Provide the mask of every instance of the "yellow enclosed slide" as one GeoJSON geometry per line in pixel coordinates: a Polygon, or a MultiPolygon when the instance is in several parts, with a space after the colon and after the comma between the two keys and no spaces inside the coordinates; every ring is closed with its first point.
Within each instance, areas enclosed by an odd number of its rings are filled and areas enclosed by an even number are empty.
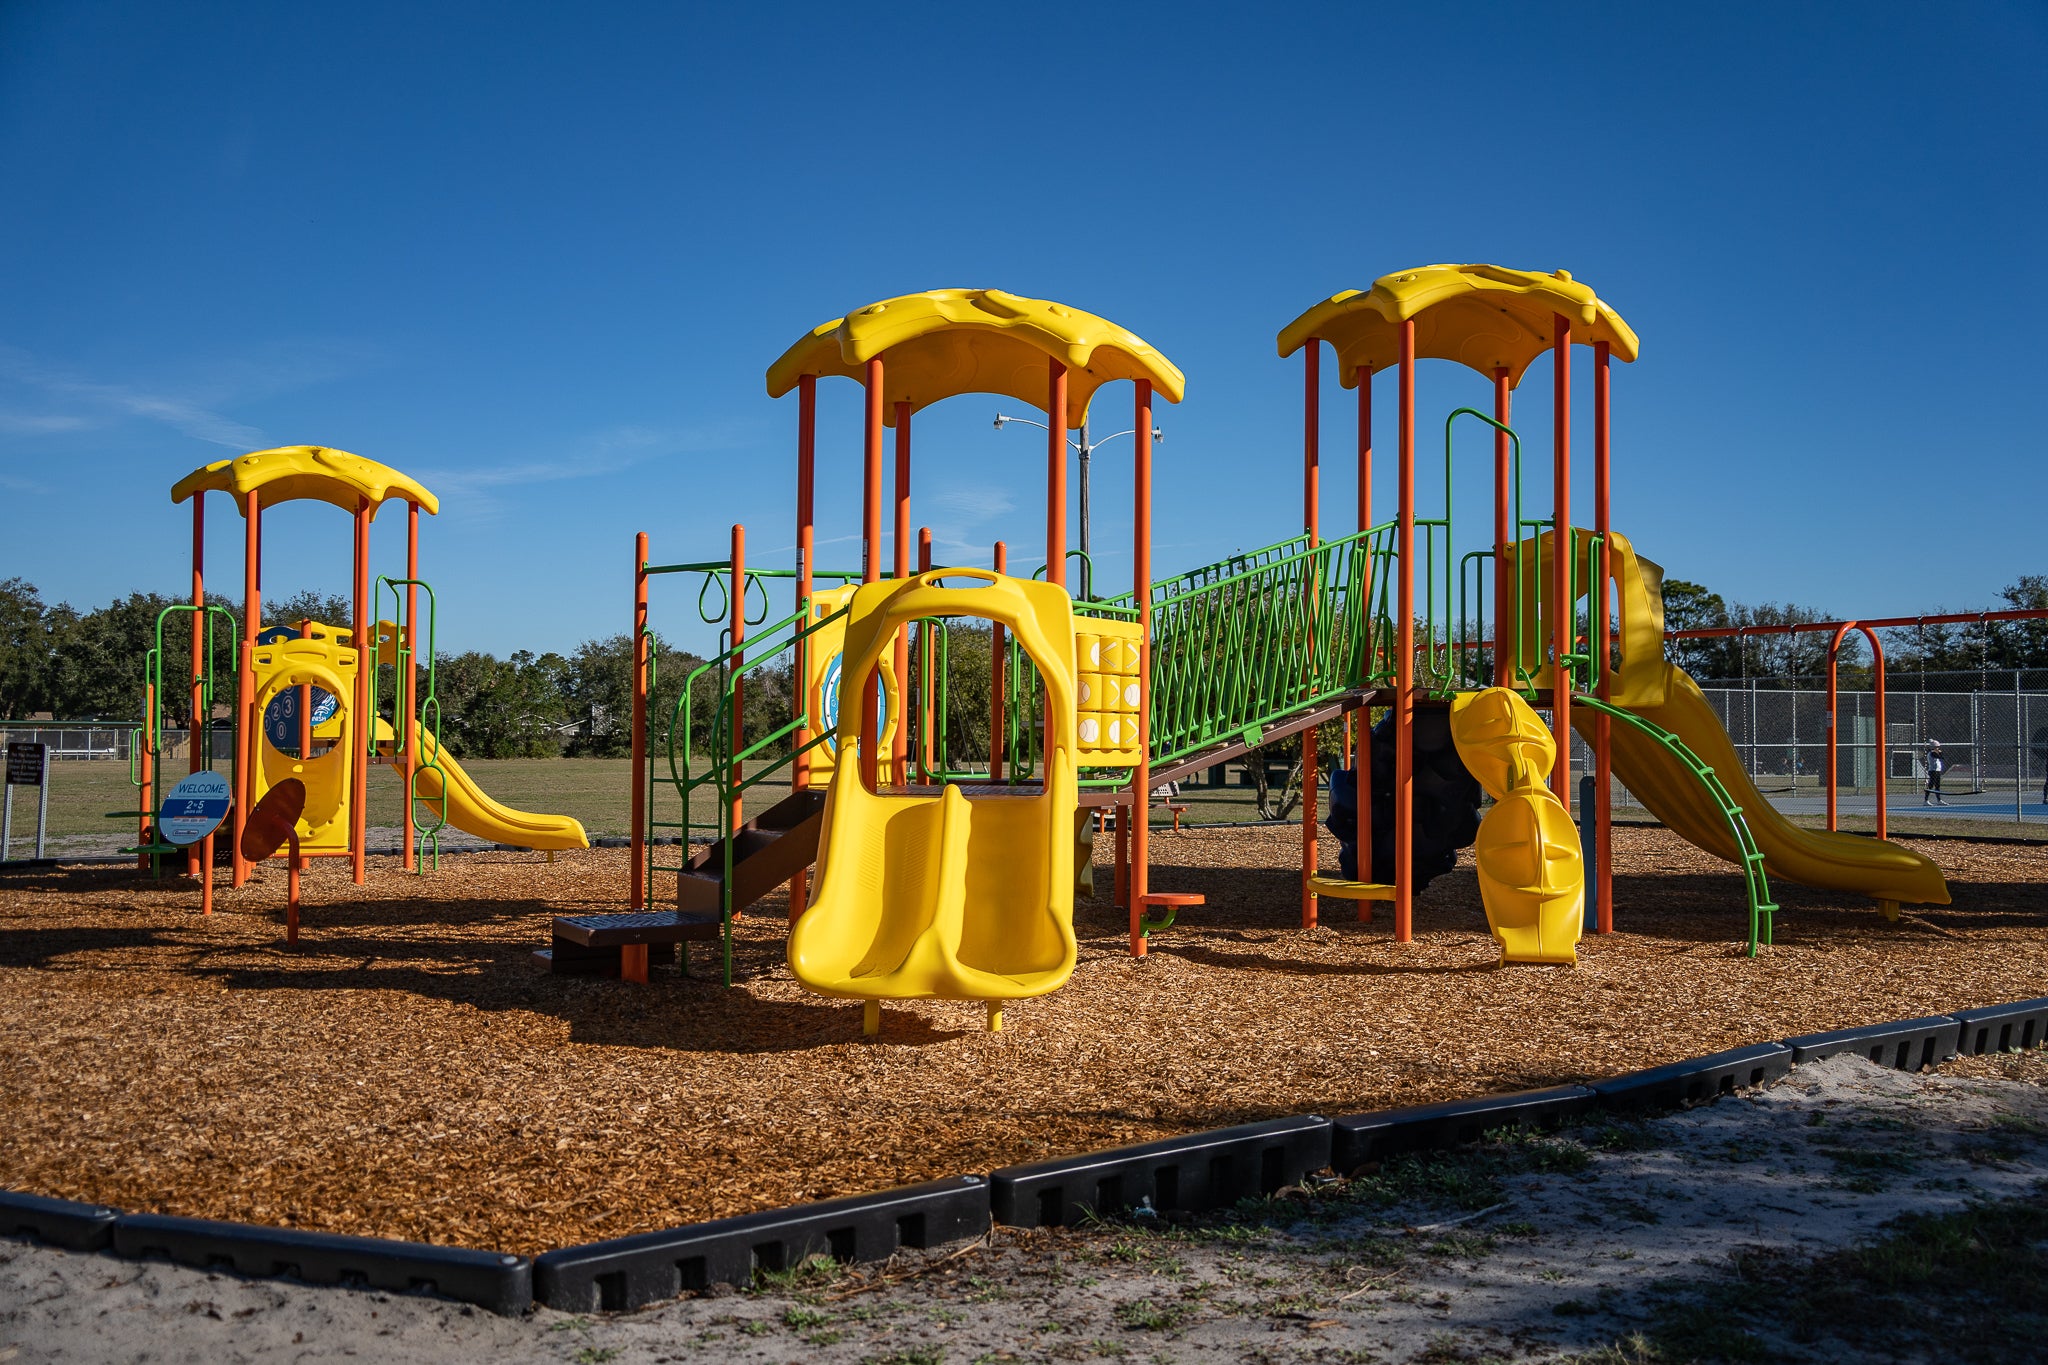
{"type": "Polygon", "coordinates": [[[877,665],[900,627],[923,618],[975,617],[1003,624],[1029,654],[1044,680],[1048,721],[1044,788],[1008,788],[869,791],[861,781],[859,707],[841,702],[837,738],[839,761],[828,786],[812,904],[790,933],[786,957],[796,979],[816,993],[867,1000],[866,1032],[879,1030],[879,1000],[929,998],[987,1001],[991,1028],[1000,1027],[999,1001],[1044,995],[1067,982],[1077,959],[1072,920],[1074,837],[1077,802],[1074,630],[1070,597],[1057,586],[973,570],[946,569],[860,587],[847,620],[842,688],[848,697],[877,665]],[[973,587],[943,586],[959,577],[977,580],[973,587]]]}

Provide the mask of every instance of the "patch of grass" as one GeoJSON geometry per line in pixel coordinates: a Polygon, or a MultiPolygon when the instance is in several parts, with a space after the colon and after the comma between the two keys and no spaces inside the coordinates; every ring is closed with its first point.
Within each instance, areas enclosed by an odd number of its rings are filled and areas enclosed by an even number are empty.
{"type": "Polygon", "coordinates": [[[576,1365],[601,1365],[614,1359],[621,1354],[621,1348],[611,1347],[586,1346],[577,1352],[572,1358],[576,1365]]]}
{"type": "Polygon", "coordinates": [[[756,1337],[771,1335],[775,1329],[772,1323],[762,1320],[750,1320],[739,1325],[739,1330],[744,1334],[756,1337]]]}
{"type": "Polygon", "coordinates": [[[939,1347],[915,1347],[885,1355],[866,1358],[863,1365],[942,1365],[944,1355],[939,1347]]]}
{"type": "Polygon", "coordinates": [[[832,1320],[832,1314],[799,1305],[793,1305],[785,1309],[782,1318],[784,1324],[794,1329],[803,1329],[823,1326],[832,1320]]]}
{"type": "Polygon", "coordinates": [[[1438,1236],[1429,1246],[1428,1251],[1434,1255],[1463,1259],[1478,1260],[1490,1255],[1495,1250],[1497,1243],[1493,1236],[1483,1233],[1460,1230],[1454,1230],[1438,1236]]]}
{"type": "Polygon", "coordinates": [[[1816,1359],[1834,1358],[1852,1349],[1983,1365],[2037,1358],[2048,1321],[2048,1186],[2039,1186],[2025,1198],[1977,1204],[1954,1213],[1908,1215],[1891,1224],[1883,1238],[1812,1260],[1777,1254],[1751,1253],[1732,1257],[1727,1273],[1660,1292],[1645,1329],[1622,1354],[1580,1357],[1582,1365],[1672,1361],[1739,1362],[1779,1359],[1786,1353],[1771,1338],[1788,1337],[1816,1359]]]}
{"type": "Polygon", "coordinates": [[[839,1279],[845,1269],[828,1255],[818,1254],[806,1258],[793,1267],[780,1271],[756,1269],[751,1289],[755,1292],[771,1292],[790,1293],[823,1287],[839,1279]]]}
{"type": "Polygon", "coordinates": [[[1149,1298],[1142,1298],[1118,1305],[1115,1318],[1126,1328],[1148,1331],[1170,1331],[1184,1321],[1193,1309],[1187,1304],[1159,1304],[1149,1298]]]}
{"type": "Polygon", "coordinates": [[[1538,1234],[1537,1225],[1532,1222],[1519,1220],[1493,1224],[1493,1231],[1498,1236],[1510,1238],[1532,1238],[1538,1234]]]}
{"type": "Polygon", "coordinates": [[[1552,1312],[1555,1316],[1567,1317],[1592,1315],[1600,1310],[1596,1306],[1581,1299],[1564,1299],[1553,1305],[1552,1312]]]}
{"type": "Polygon", "coordinates": [[[838,1343],[845,1338],[845,1333],[837,1329],[826,1328],[805,1333],[803,1338],[807,1344],[818,1346],[827,1346],[838,1343]]]}
{"type": "Polygon", "coordinates": [[[1597,1151],[1618,1152],[1637,1152],[1651,1150],[1666,1144],[1667,1139],[1647,1123],[1635,1121],[1611,1119],[1579,1131],[1580,1140],[1587,1147],[1597,1151]]]}

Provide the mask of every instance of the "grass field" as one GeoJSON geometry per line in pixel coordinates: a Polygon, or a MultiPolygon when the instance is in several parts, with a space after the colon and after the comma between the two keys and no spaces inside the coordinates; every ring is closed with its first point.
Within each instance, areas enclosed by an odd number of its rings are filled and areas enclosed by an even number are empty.
{"type": "MultiPolygon", "coordinates": [[[[498,801],[520,810],[574,815],[592,837],[623,837],[630,832],[630,761],[625,759],[513,759],[473,761],[464,765],[480,786],[498,801]]],[[[136,796],[124,763],[77,761],[52,764],[49,821],[50,848],[57,853],[110,852],[134,842],[134,821],[106,819],[106,812],[135,810],[136,796]]],[[[1892,810],[1888,829],[1896,834],[2048,839],[2048,822],[2031,820],[2023,824],[2004,818],[1917,818],[1910,810],[1892,810]]],[[[1233,768],[1229,786],[1189,785],[1176,800],[1188,807],[1182,822],[1193,824],[1237,823],[1258,819],[1251,787],[1236,785],[1237,773],[1233,768]]],[[[374,829],[396,829],[401,818],[401,785],[394,769],[380,766],[371,769],[369,825],[374,829]]],[[[16,789],[13,856],[25,856],[34,826],[34,790],[16,789]]],[[[778,799],[787,788],[786,774],[776,774],[748,801],[778,799]]],[[[657,792],[657,819],[674,819],[678,804],[666,783],[657,792]]],[[[714,802],[701,791],[693,804],[693,817],[703,822],[714,817],[714,802]]],[[[1869,833],[1869,815],[1844,815],[1841,829],[1869,833]]],[[[1646,813],[1635,807],[1617,807],[1616,819],[1630,824],[1647,821],[1646,813]]],[[[1787,818],[1806,829],[1825,827],[1820,815],[1795,814],[1787,818]]],[[[1171,820],[1164,812],[1154,812],[1154,824],[1171,820]]],[[[181,762],[172,766],[173,779],[185,769],[181,762]]]]}

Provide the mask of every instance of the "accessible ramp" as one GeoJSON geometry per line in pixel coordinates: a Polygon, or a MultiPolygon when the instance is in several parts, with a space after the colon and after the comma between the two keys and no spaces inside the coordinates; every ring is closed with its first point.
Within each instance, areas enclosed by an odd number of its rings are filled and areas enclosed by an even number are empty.
{"type": "Polygon", "coordinates": [[[1043,786],[977,787],[971,799],[962,787],[867,790],[860,777],[860,706],[841,704],[837,737],[840,756],[827,789],[813,900],[787,940],[787,960],[794,976],[815,993],[867,1000],[864,1029],[878,1032],[881,999],[932,998],[987,1001],[990,1028],[1000,1028],[999,1001],[1044,995],[1067,982],[1077,959],[1073,928],[1074,832],[1078,809],[1075,641],[1071,598],[1062,587],[977,570],[946,569],[861,586],[847,616],[843,694],[869,676],[902,627],[924,618],[974,617],[1004,625],[1030,656],[1046,688],[1046,774],[1043,786]],[[943,586],[953,579],[976,580],[973,587],[943,586]]]}
{"type": "Polygon", "coordinates": [[[439,804],[446,797],[445,813],[449,825],[483,840],[541,850],[588,849],[588,839],[580,822],[572,817],[522,811],[502,804],[485,793],[459,762],[437,743],[433,735],[415,724],[414,735],[420,765],[415,774],[414,787],[417,800],[439,804]]]}

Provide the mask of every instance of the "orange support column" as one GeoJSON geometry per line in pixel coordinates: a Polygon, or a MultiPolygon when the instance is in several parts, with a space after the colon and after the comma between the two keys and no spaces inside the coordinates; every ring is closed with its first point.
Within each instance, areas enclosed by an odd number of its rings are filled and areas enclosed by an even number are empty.
{"type": "Polygon", "coordinates": [[[645,532],[636,534],[634,550],[634,595],[632,621],[631,806],[630,876],[629,909],[640,910],[647,908],[647,803],[649,792],[647,764],[648,656],[648,536],[645,532]]]}
{"type": "MultiPolygon", "coordinates": [[[[933,770],[938,766],[938,748],[934,732],[938,719],[936,707],[936,688],[940,663],[929,626],[920,625],[918,629],[918,692],[920,703],[918,767],[920,782],[930,783],[933,770]]],[[[917,569],[921,574],[933,568],[931,527],[919,528],[918,537],[917,569]]]]}
{"type": "Polygon", "coordinates": [[[400,771],[404,796],[400,814],[403,864],[408,868],[414,867],[416,848],[412,814],[412,803],[419,764],[418,706],[417,683],[419,631],[417,626],[419,563],[419,503],[407,502],[407,579],[405,603],[405,627],[402,639],[405,667],[400,692],[402,712],[394,727],[395,747],[402,746],[404,755],[400,771]]]}
{"type": "MultiPolygon", "coordinates": [[[[1319,375],[1320,339],[1311,336],[1304,345],[1304,524],[1310,549],[1318,544],[1319,516],[1319,375]]],[[[1313,727],[1302,732],[1301,928],[1308,929],[1317,925],[1318,903],[1310,883],[1318,869],[1316,826],[1318,803],[1317,735],[1313,727]]],[[[1308,668],[1313,672],[1316,636],[1316,579],[1312,573],[1304,584],[1311,598],[1306,608],[1309,627],[1308,668]]]]}
{"type": "Polygon", "coordinates": [[[743,779],[743,766],[738,756],[744,745],[744,667],[742,647],[745,635],[746,578],[744,525],[736,524],[731,529],[731,585],[729,630],[731,643],[732,697],[730,723],[730,740],[733,759],[727,776],[733,791],[729,807],[730,831],[736,833],[744,822],[740,784],[743,779]]]}
{"type": "MultiPolygon", "coordinates": [[[[1141,925],[1149,882],[1150,713],[1152,705],[1151,503],[1152,499],[1152,387],[1149,379],[1135,381],[1134,533],[1133,552],[1134,597],[1139,610],[1140,640],[1138,675],[1141,681],[1142,704],[1138,714],[1138,762],[1133,773],[1130,846],[1130,868],[1127,880],[1130,951],[1135,956],[1145,956],[1146,944],[1141,925]]],[[[1058,386],[1064,398],[1064,374],[1058,386]]]]}
{"type": "Polygon", "coordinates": [[[1067,464],[1066,416],[1068,384],[1067,367],[1055,360],[1049,362],[1047,502],[1046,555],[1047,580],[1062,587],[1066,586],[1067,464]]]}
{"type": "MultiPolygon", "coordinates": [[[[1006,716],[1007,654],[1006,631],[1000,623],[993,623],[991,634],[991,723],[989,764],[989,780],[992,785],[1003,782],[1006,716]]],[[[1005,574],[1007,570],[1007,543],[999,540],[993,546],[992,566],[996,573],[1005,574]]]]}
{"type": "Polygon", "coordinates": [[[368,770],[374,744],[375,719],[369,704],[370,683],[376,664],[376,647],[371,637],[369,592],[369,503],[361,501],[354,515],[354,579],[353,642],[359,661],[355,678],[352,723],[343,729],[344,741],[355,743],[350,814],[351,867],[354,883],[361,884],[366,881],[367,796],[368,770]]]}
{"type": "MultiPolygon", "coordinates": [[[[1371,712],[1367,705],[1350,713],[1349,729],[1353,737],[1352,751],[1346,758],[1354,773],[1361,880],[1372,881],[1371,858],[1372,803],[1371,712]]],[[[1361,365],[1356,370],[1358,397],[1357,477],[1358,530],[1364,532],[1373,525],[1372,485],[1373,469],[1371,366],[1361,365]]],[[[1364,656],[1368,673],[1373,665],[1374,624],[1371,617],[1375,567],[1369,549],[1362,552],[1361,569],[1364,610],[1359,614],[1366,634],[1364,656]]],[[[1371,919],[1373,902],[1360,900],[1355,912],[1362,923],[1371,919]]]]}
{"type": "MultiPolygon", "coordinates": [[[[895,403],[896,440],[894,523],[892,536],[894,577],[900,581],[910,575],[911,406],[906,400],[895,403]]],[[[896,632],[892,656],[900,697],[909,698],[909,628],[906,624],[896,632]]],[[[898,723],[892,746],[893,770],[899,783],[909,781],[906,766],[911,728],[906,715],[898,723]]]]}
{"type": "Polygon", "coordinates": [[[1567,661],[1575,642],[1575,611],[1571,586],[1575,546],[1570,507],[1570,370],[1571,324],[1561,315],[1554,315],[1554,523],[1551,594],[1552,678],[1553,693],[1552,726],[1558,747],[1550,785],[1569,813],[1573,805],[1572,771],[1571,682],[1567,661]]]}
{"type": "MultiPolygon", "coordinates": [[[[211,661],[205,647],[205,605],[203,575],[204,553],[203,492],[193,494],[192,591],[194,609],[191,634],[191,676],[190,723],[188,727],[188,772],[200,772],[202,742],[210,723],[205,700],[204,674],[211,661]]],[[[188,855],[188,872],[202,878],[202,914],[211,914],[213,898],[213,836],[209,833],[188,855]]]]}
{"type": "MultiPolygon", "coordinates": [[[[799,609],[805,612],[804,625],[809,626],[808,610],[813,588],[813,577],[816,375],[805,374],[799,380],[796,597],[799,609]]],[[[809,641],[801,633],[796,641],[793,692],[800,722],[795,737],[798,750],[792,765],[792,791],[805,791],[811,787],[810,756],[805,747],[813,736],[809,726],[809,641]]],[[[807,905],[809,870],[801,868],[788,883],[788,911],[791,924],[801,917],[807,905]]]]}
{"type": "MultiPolygon", "coordinates": [[[[1597,664],[1598,695],[1604,701],[1611,701],[1611,628],[1610,615],[1612,566],[1610,548],[1610,433],[1611,395],[1610,342],[1595,342],[1594,440],[1595,444],[1595,530],[1599,539],[1598,560],[1592,588],[1593,651],[1597,664]]],[[[1595,881],[1598,897],[1596,915],[1597,933],[1613,932],[1613,905],[1611,871],[1611,718],[1603,711],[1596,716],[1593,741],[1595,821],[1595,881]]]]}
{"type": "Polygon", "coordinates": [[[1840,624],[1831,635],[1827,653],[1827,677],[1826,826],[1831,832],[1838,829],[1837,775],[1838,771],[1838,694],[1837,671],[1838,653],[1842,641],[1850,630],[1858,630],[1866,637],[1873,651],[1876,742],[1875,782],[1875,837],[1881,841],[1887,837],[1887,784],[1889,760],[1884,656],[1880,639],[1870,626],[1851,621],[1840,624]]]}
{"type": "MultiPolygon", "coordinates": [[[[865,362],[865,422],[863,474],[863,582],[875,582],[880,580],[880,559],[884,398],[883,393],[884,371],[882,359],[878,355],[865,362]]],[[[879,724],[874,675],[857,680],[861,702],[861,773],[863,782],[872,790],[879,785],[879,756],[877,752],[879,724]]]]}
{"type": "Polygon", "coordinates": [[[1413,857],[1414,589],[1417,570],[1415,556],[1414,397],[1415,338],[1413,319],[1400,322],[1398,422],[1398,454],[1397,605],[1394,707],[1395,770],[1394,799],[1395,941],[1412,941],[1413,857]]]}
{"type": "Polygon", "coordinates": [[[260,720],[254,706],[254,640],[261,627],[260,575],[262,511],[256,490],[245,494],[245,603],[241,652],[237,736],[234,755],[234,803],[232,811],[232,885],[241,886],[248,880],[251,868],[241,851],[241,838],[246,815],[255,800],[255,765],[261,741],[260,720]]]}

